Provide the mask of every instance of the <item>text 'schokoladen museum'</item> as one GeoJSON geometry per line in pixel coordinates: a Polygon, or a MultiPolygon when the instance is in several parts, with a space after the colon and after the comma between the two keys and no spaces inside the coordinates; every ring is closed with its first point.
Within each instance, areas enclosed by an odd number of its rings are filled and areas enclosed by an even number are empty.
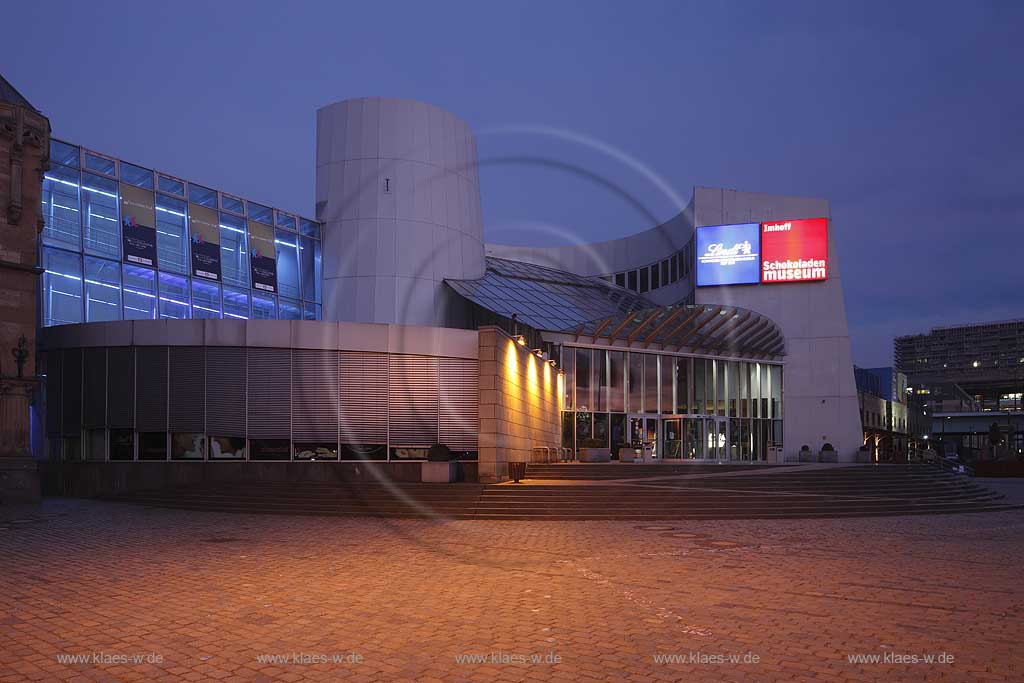
{"type": "Polygon", "coordinates": [[[47,373],[45,410],[35,445],[52,459],[98,461],[120,478],[153,467],[187,479],[180,469],[279,472],[302,466],[417,480],[428,447],[439,442],[459,456],[459,478],[491,482],[508,478],[507,462],[537,459],[541,449],[600,445],[661,461],[780,461],[831,443],[841,461],[853,461],[862,438],[839,267],[828,201],[697,187],[686,209],[664,224],[628,237],[603,243],[543,248],[491,245],[483,240],[475,138],[466,122],[434,106],[404,99],[366,98],[335,103],[317,111],[316,222],[56,140],[44,179],[41,307],[47,373]]]}

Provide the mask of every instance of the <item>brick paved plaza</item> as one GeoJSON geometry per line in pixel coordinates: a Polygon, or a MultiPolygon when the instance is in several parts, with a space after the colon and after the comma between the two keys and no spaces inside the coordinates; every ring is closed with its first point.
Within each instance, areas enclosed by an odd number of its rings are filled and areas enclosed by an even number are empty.
{"type": "Polygon", "coordinates": [[[226,681],[317,680],[386,681],[631,681],[1023,681],[1021,568],[1024,562],[1024,511],[866,519],[659,523],[589,522],[402,521],[249,515],[153,509],[95,501],[47,500],[42,507],[0,512],[0,681],[222,680],[226,681]],[[848,663],[857,654],[895,660],[932,655],[943,663],[848,663]]]}

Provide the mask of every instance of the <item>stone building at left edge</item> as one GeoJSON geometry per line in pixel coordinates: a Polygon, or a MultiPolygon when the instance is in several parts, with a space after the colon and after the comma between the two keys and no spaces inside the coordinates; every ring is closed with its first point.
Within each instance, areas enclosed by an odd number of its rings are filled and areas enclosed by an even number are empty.
{"type": "Polygon", "coordinates": [[[50,121],[0,75],[0,504],[39,500],[40,486],[36,462],[31,456],[31,406],[41,388],[36,350],[38,279],[42,271],[37,265],[37,239],[43,224],[41,213],[41,198],[43,174],[49,163],[50,121]]]}

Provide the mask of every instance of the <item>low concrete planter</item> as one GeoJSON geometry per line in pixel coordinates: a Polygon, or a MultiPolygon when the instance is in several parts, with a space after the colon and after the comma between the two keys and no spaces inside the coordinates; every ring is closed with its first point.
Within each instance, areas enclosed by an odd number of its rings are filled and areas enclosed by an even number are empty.
{"type": "Polygon", "coordinates": [[[579,458],[580,462],[610,462],[610,448],[581,448],[579,451],[579,458]]]}
{"type": "Polygon", "coordinates": [[[860,463],[871,463],[871,455],[870,451],[864,451],[858,450],[855,456],[855,462],[860,463]]]}
{"type": "Polygon", "coordinates": [[[421,463],[421,481],[425,483],[451,483],[456,481],[457,475],[457,464],[455,461],[441,462],[432,462],[426,461],[421,463]]]}
{"type": "Polygon", "coordinates": [[[838,463],[838,453],[835,451],[823,451],[825,450],[819,452],[818,457],[818,462],[823,463],[838,463]]]}
{"type": "Polygon", "coordinates": [[[816,462],[815,455],[809,450],[801,450],[798,455],[797,462],[816,462]]]}

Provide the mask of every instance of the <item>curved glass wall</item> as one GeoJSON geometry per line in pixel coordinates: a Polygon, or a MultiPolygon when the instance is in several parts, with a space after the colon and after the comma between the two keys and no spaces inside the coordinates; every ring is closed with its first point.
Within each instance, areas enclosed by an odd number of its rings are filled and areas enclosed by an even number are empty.
{"type": "Polygon", "coordinates": [[[51,168],[44,173],[41,202],[43,225],[39,262],[46,271],[39,281],[43,326],[99,321],[165,318],[246,318],[321,320],[322,275],[320,227],[316,222],[51,139],[51,168]],[[272,268],[264,268],[258,287],[250,263],[250,222],[263,223],[270,232],[266,243],[273,239],[272,268]],[[191,234],[190,225],[206,225],[192,214],[208,219],[217,235],[191,234]],[[202,258],[205,277],[194,277],[196,257],[202,258]]]}
{"type": "Polygon", "coordinates": [[[767,461],[770,447],[783,443],[783,370],[781,364],[586,347],[563,344],[559,355],[564,376],[563,446],[575,448],[582,438],[597,438],[612,449],[614,459],[624,447],[628,457],[643,457],[644,448],[650,448],[647,456],[654,460],[767,461]]]}

